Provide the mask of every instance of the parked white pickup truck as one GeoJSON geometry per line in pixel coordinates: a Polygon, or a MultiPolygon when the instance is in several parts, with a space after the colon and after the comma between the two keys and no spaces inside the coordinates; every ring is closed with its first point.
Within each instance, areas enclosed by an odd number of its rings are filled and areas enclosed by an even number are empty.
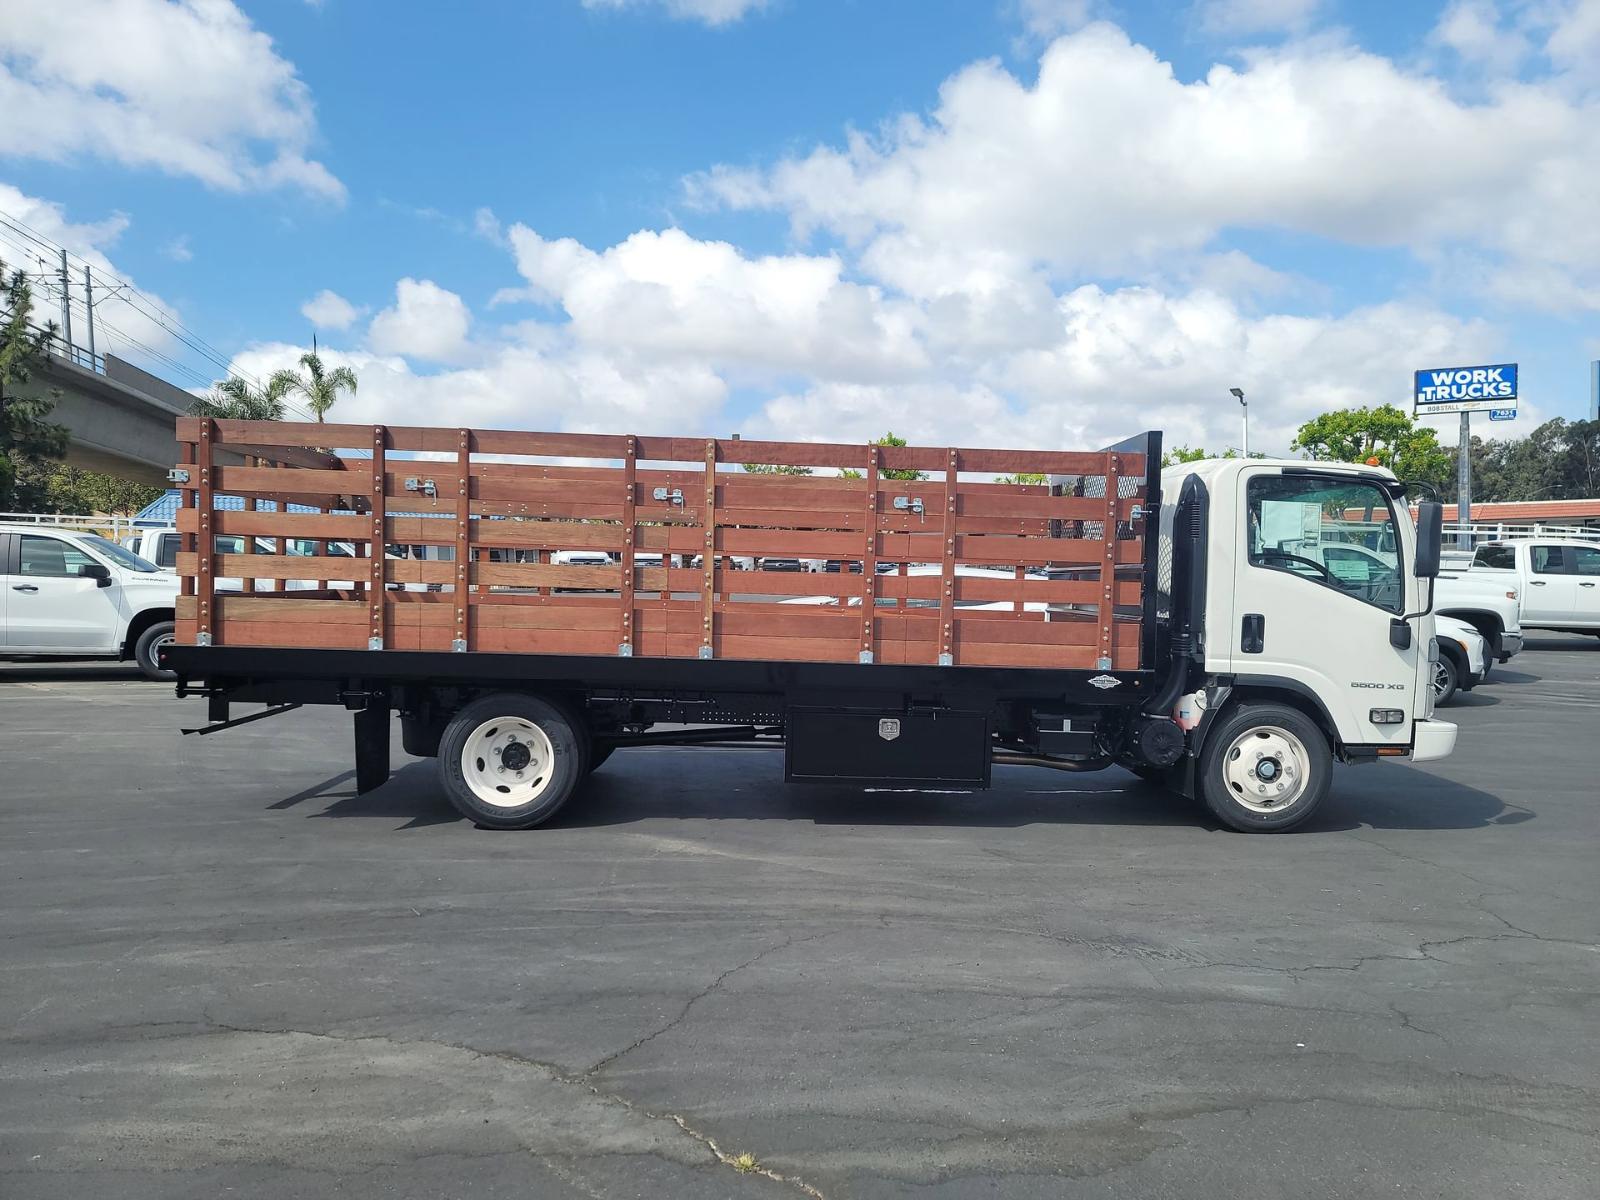
{"type": "Polygon", "coordinates": [[[1600,543],[1572,539],[1534,538],[1487,543],[1477,548],[1468,573],[1516,587],[1521,597],[1521,623],[1526,628],[1600,635],[1600,543]]]}
{"type": "MultiPolygon", "coordinates": [[[[1507,661],[1523,648],[1518,587],[1515,580],[1475,575],[1463,568],[1452,569],[1445,567],[1433,582],[1433,612],[1466,622],[1484,639],[1489,663],[1507,661]]],[[[1324,537],[1319,543],[1307,543],[1304,548],[1338,578],[1359,583],[1393,574],[1395,557],[1392,549],[1377,548],[1324,537]]]]}
{"type": "Polygon", "coordinates": [[[156,664],[158,647],[173,640],[175,601],[180,586],[178,578],[122,546],[93,533],[24,525],[0,525],[0,657],[103,657],[134,660],[147,678],[172,678],[156,664]]]}

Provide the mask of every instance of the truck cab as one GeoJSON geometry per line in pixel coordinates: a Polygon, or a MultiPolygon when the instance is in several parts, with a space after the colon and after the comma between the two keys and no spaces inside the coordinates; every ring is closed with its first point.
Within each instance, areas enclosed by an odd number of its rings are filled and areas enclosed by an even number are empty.
{"type": "Polygon", "coordinates": [[[0,526],[0,655],[8,657],[111,657],[134,660],[147,678],[165,680],[174,677],[156,661],[160,648],[173,640],[178,578],[115,542],[94,533],[26,526],[0,526]]]}
{"type": "Polygon", "coordinates": [[[1398,481],[1388,471],[1349,464],[1254,460],[1214,460],[1178,466],[1163,473],[1163,538],[1173,538],[1170,592],[1174,634],[1191,636],[1193,664],[1175,711],[1188,732],[1190,755],[1179,763],[1181,787],[1198,795],[1228,824],[1269,828],[1292,822],[1296,779],[1326,788],[1325,760],[1357,762],[1392,756],[1421,761],[1446,756],[1454,746],[1456,726],[1433,719],[1432,662],[1437,658],[1431,595],[1437,566],[1437,507],[1432,507],[1432,551],[1418,559],[1418,539],[1398,481]],[[1327,553],[1330,545],[1365,549],[1355,562],[1327,553]]]}

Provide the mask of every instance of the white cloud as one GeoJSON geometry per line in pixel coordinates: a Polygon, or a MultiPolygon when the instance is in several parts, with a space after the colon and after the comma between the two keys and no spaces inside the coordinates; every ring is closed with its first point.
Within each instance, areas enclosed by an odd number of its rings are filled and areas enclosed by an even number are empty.
{"type": "MultiPolygon", "coordinates": [[[[401,356],[321,349],[325,364],[352,366],[361,381],[358,395],[342,397],[334,419],[357,423],[420,424],[591,432],[677,433],[710,427],[727,398],[728,387],[715,373],[696,365],[665,366],[635,362],[624,356],[516,345],[496,348],[481,365],[420,374],[401,356]]],[[[280,367],[294,367],[308,346],[269,343],[237,355],[233,369],[261,379],[280,367]]]]}
{"type": "Polygon", "coordinates": [[[180,235],[170,240],[162,247],[161,252],[164,256],[175,262],[186,263],[193,260],[193,252],[188,235],[180,235]]]}
{"type": "Polygon", "coordinates": [[[647,353],[661,359],[699,358],[716,365],[831,375],[879,376],[920,370],[927,364],[915,331],[921,317],[911,305],[886,298],[879,290],[844,281],[842,261],[834,257],[797,255],[748,258],[729,243],[697,240],[676,229],[637,232],[616,246],[596,252],[570,239],[548,241],[524,225],[514,225],[508,234],[520,272],[529,283],[525,296],[559,303],[569,316],[573,336],[585,345],[647,353]]]}
{"type": "Polygon", "coordinates": [[[472,315],[460,296],[439,286],[432,281],[403,278],[397,285],[395,305],[380,312],[373,318],[368,331],[368,346],[378,355],[401,356],[413,360],[447,363],[460,360],[468,349],[467,340],[472,315]]]}
{"type": "Polygon", "coordinates": [[[1423,255],[1462,245],[1511,268],[1542,268],[1593,281],[1600,273],[1600,223],[1591,219],[1600,184],[1600,100],[1535,83],[1503,83],[1482,103],[1462,102],[1437,78],[1407,72],[1388,59],[1325,40],[1254,52],[1242,67],[1216,65],[1195,83],[1180,82],[1170,65],[1103,23],[1056,40],[1043,54],[1036,83],[1026,83],[992,60],[971,65],[945,81],[934,113],[888,120],[878,136],[851,134],[842,147],[825,146],[762,171],[718,168],[689,182],[691,197],[701,203],[785,211],[802,238],[822,229],[864,247],[863,266],[881,270],[884,241],[927,255],[1042,265],[1063,277],[1088,272],[1136,277],[1176,255],[1204,251],[1229,229],[1288,230],[1361,246],[1406,248],[1423,255]]]}
{"type": "Polygon", "coordinates": [[[340,202],[345,188],[321,163],[307,157],[317,129],[309,89],[263,33],[229,0],[6,0],[0,16],[0,154],[60,161],[84,155],[195,178],[210,186],[235,191],[288,187],[340,202]]]}
{"type": "Polygon", "coordinates": [[[318,329],[347,330],[364,312],[332,290],[324,289],[301,306],[300,313],[318,329]]]}
{"type": "Polygon", "coordinates": [[[582,0],[584,7],[594,10],[619,10],[635,8],[658,8],[673,18],[698,21],[714,28],[736,22],[748,15],[767,7],[771,0],[582,0]]]}
{"type": "Polygon", "coordinates": [[[1195,7],[1202,30],[1219,35],[1253,35],[1304,31],[1323,9],[1323,0],[1197,0],[1195,7]]]}
{"type": "Polygon", "coordinates": [[[1016,0],[1015,11],[1028,33],[1038,38],[1051,38],[1086,25],[1096,14],[1101,5],[1095,0],[1016,0]]]}

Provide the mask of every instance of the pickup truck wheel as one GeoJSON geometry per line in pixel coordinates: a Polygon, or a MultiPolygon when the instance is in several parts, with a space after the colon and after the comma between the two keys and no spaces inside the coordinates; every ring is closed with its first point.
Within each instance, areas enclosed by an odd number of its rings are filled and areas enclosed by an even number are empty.
{"type": "Polygon", "coordinates": [[[1282,832],[1306,821],[1326,795],[1331,783],[1332,753],[1325,733],[1298,709],[1277,705],[1241,705],[1210,732],[1199,762],[1201,796],[1209,810],[1228,827],[1245,832],[1282,832]]]}
{"type": "Polygon", "coordinates": [[[169,681],[176,678],[176,673],[159,667],[157,657],[160,647],[175,642],[175,622],[167,621],[153,624],[140,635],[135,644],[134,657],[137,667],[146,678],[155,681],[169,681]]]}
{"type": "Polygon", "coordinates": [[[440,744],[439,767],[443,786],[454,807],[481,827],[497,829],[528,829],[548,821],[570,797],[583,774],[585,754],[574,723],[563,709],[539,697],[507,693],[482,697],[460,710],[446,728],[440,744]]]}
{"type": "Polygon", "coordinates": [[[1440,656],[1432,665],[1432,673],[1431,677],[1435,707],[1440,707],[1450,702],[1459,688],[1461,672],[1453,657],[1446,651],[1441,651],[1440,656]]]}

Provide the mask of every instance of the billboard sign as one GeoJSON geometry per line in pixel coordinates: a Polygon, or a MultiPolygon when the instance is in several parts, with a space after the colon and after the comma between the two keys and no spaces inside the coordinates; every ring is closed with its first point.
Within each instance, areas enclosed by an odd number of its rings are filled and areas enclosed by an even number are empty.
{"type": "Polygon", "coordinates": [[[1414,391],[1414,413],[1418,416],[1480,411],[1511,407],[1518,398],[1518,364],[1493,365],[1423,370],[1415,372],[1414,391]]]}
{"type": "Polygon", "coordinates": [[[1489,416],[1491,421],[1506,421],[1515,420],[1517,416],[1517,410],[1514,406],[1507,408],[1498,408],[1489,410],[1489,416]]]}

